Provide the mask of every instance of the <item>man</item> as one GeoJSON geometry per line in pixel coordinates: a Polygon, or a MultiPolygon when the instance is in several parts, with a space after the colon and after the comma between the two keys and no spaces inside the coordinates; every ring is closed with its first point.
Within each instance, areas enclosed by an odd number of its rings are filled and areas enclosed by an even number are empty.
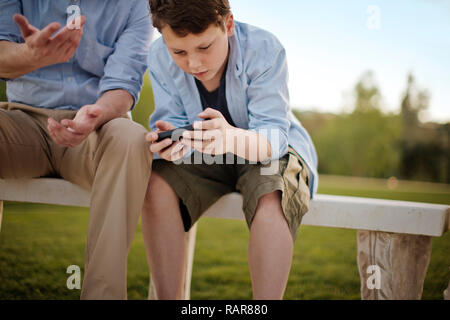
{"type": "Polygon", "coordinates": [[[0,0],[0,78],[7,81],[8,103],[0,103],[0,178],[7,179],[57,176],[91,190],[91,207],[86,252],[82,299],[126,299],[126,260],[142,208],[151,168],[152,156],[145,141],[146,129],[126,118],[126,113],[136,104],[141,88],[152,31],[147,0],[81,1],[36,1],[0,0]]]}

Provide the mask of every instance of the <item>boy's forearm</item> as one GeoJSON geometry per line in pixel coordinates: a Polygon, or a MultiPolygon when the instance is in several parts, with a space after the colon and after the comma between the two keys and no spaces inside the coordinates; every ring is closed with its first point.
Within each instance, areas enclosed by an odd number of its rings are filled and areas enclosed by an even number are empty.
{"type": "Polygon", "coordinates": [[[243,129],[239,128],[235,128],[231,131],[230,138],[234,141],[232,144],[232,152],[236,155],[247,160],[254,162],[262,162],[270,158],[272,153],[271,145],[267,139],[258,133],[243,129]]]}
{"type": "Polygon", "coordinates": [[[13,79],[24,75],[40,68],[41,66],[38,61],[32,61],[31,57],[28,53],[26,44],[22,43],[22,44],[17,43],[8,41],[0,41],[0,78],[13,79]]]}

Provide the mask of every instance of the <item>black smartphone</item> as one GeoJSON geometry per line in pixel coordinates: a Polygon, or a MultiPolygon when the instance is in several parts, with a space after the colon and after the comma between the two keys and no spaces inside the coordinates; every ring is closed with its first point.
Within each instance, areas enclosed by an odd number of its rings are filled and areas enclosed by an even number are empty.
{"type": "Polygon", "coordinates": [[[189,125],[187,126],[175,129],[169,131],[161,132],[158,133],[158,140],[157,138],[156,142],[159,142],[165,139],[170,138],[175,142],[180,140],[184,131],[192,131],[194,130],[193,125],[189,125]]]}

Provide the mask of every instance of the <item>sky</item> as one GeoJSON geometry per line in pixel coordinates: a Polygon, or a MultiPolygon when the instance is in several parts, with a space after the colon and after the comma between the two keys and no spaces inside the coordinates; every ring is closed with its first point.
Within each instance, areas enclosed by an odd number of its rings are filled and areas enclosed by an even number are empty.
{"type": "Polygon", "coordinates": [[[398,112],[403,94],[406,88],[407,76],[411,71],[419,87],[428,91],[431,96],[429,108],[422,116],[422,121],[450,122],[450,0],[287,0],[273,1],[249,0],[229,0],[236,20],[258,26],[275,34],[287,50],[289,71],[289,87],[292,107],[303,111],[310,110],[325,112],[342,112],[350,101],[353,88],[363,73],[368,70],[372,70],[383,99],[384,111],[398,112]]]}

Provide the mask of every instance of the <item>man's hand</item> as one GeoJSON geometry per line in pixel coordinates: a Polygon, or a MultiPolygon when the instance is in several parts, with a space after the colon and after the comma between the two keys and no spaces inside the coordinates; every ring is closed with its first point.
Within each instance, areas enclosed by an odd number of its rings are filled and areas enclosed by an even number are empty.
{"type": "Polygon", "coordinates": [[[197,116],[205,120],[206,121],[196,122],[193,125],[195,131],[187,131],[183,132],[183,137],[181,140],[182,143],[191,147],[202,153],[214,155],[220,155],[228,152],[235,153],[233,142],[234,134],[236,128],[230,125],[222,114],[222,113],[217,110],[210,108],[208,108],[197,116]]]}
{"type": "Polygon", "coordinates": [[[59,32],[53,36],[61,27],[59,23],[55,22],[51,23],[41,30],[31,25],[25,16],[16,13],[14,20],[18,25],[25,42],[24,48],[26,58],[35,66],[34,70],[50,65],[66,62],[73,56],[79,45],[82,36],[85,17],[81,16],[80,28],[73,28],[67,25],[59,32]]]}
{"type": "Polygon", "coordinates": [[[156,142],[158,138],[158,133],[171,130],[176,129],[176,127],[169,123],[164,121],[156,121],[157,130],[147,134],[146,139],[150,143],[150,151],[154,153],[158,153],[162,159],[173,162],[182,158],[186,155],[189,150],[185,145],[180,142],[174,142],[169,138],[162,140],[164,141],[156,142]]]}
{"type": "Polygon", "coordinates": [[[65,147],[75,147],[85,140],[99,125],[102,112],[102,108],[98,105],[86,105],[79,110],[73,120],[65,119],[58,123],[55,119],[51,118],[48,119],[48,124],[47,128],[52,139],[58,144],[65,147]]]}

